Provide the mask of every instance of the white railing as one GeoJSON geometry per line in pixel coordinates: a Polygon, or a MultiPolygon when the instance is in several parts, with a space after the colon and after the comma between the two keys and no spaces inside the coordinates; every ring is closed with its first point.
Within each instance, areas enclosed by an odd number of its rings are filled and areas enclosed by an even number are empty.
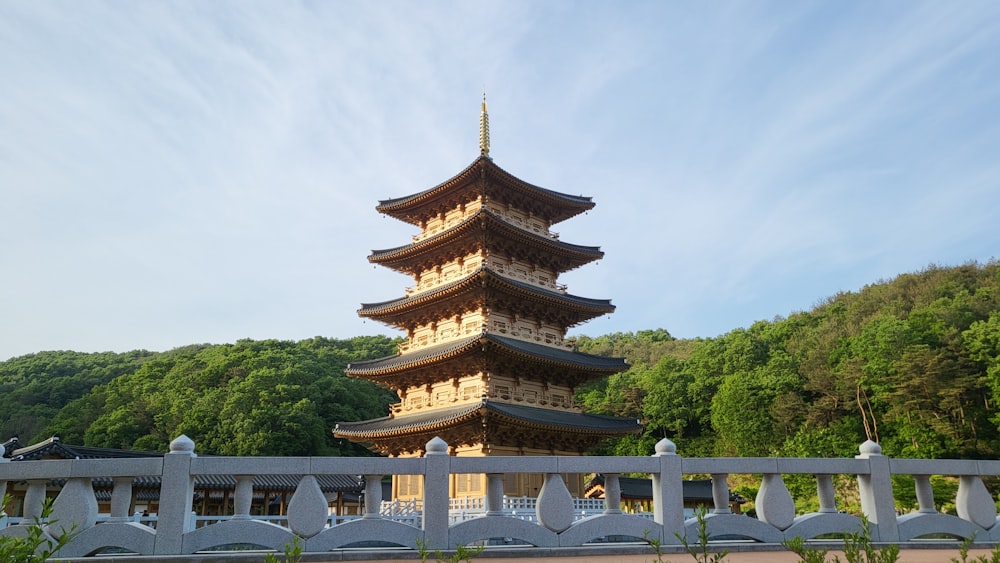
{"type": "Polygon", "coordinates": [[[658,540],[666,547],[679,544],[678,536],[695,539],[698,524],[683,507],[683,481],[686,475],[712,475],[713,504],[706,520],[709,534],[775,545],[784,540],[858,531],[863,519],[838,510],[832,477],[845,474],[857,478],[862,510],[876,542],[905,542],[924,537],[970,538],[988,546],[1000,543],[997,507],[982,479],[1000,476],[1000,461],[892,459],[882,455],[879,445],[866,441],[855,458],[682,458],[669,440],[662,440],[651,457],[451,457],[442,439],[429,441],[424,458],[252,457],[197,457],[192,441],[183,436],[173,441],[170,453],[160,458],[94,459],[0,462],[0,491],[10,482],[27,483],[23,514],[9,515],[23,522],[0,529],[0,536],[24,534],[23,523],[41,515],[47,482],[65,481],[52,512],[55,530],[74,528],[76,535],[59,556],[84,557],[111,546],[143,555],[190,554],[224,545],[241,544],[279,551],[298,537],[306,553],[325,552],[347,546],[380,542],[411,548],[447,549],[497,538],[541,547],[587,549],[591,542],[611,535],[658,540]],[[254,475],[302,475],[284,516],[268,521],[250,515],[254,475]],[[361,517],[332,517],[315,476],[327,474],[365,475],[364,507],[361,517]],[[233,514],[201,521],[192,515],[195,477],[236,476],[233,514]],[[381,481],[384,475],[421,475],[425,490],[419,511],[385,518],[381,513],[381,481]],[[487,494],[481,507],[458,517],[452,509],[448,486],[451,474],[487,474],[487,494]],[[651,474],[653,511],[651,517],[622,513],[619,473],[651,474]],[[755,504],[757,518],[730,513],[727,477],[731,474],[761,475],[755,504]],[[596,473],[604,474],[605,498],[601,506],[575,504],[561,475],[596,473]],[[160,478],[159,508],[155,518],[136,518],[130,512],[133,480],[146,475],[160,478]],[[815,478],[819,511],[798,516],[783,475],[808,475],[815,478]],[[537,498],[503,498],[503,481],[507,473],[543,474],[545,480],[537,498]],[[930,479],[932,475],[953,476],[960,483],[954,501],[958,515],[937,513],[930,479]],[[919,511],[897,516],[891,476],[912,475],[919,511]],[[111,513],[98,525],[97,503],[92,484],[94,478],[112,479],[111,513]]]}

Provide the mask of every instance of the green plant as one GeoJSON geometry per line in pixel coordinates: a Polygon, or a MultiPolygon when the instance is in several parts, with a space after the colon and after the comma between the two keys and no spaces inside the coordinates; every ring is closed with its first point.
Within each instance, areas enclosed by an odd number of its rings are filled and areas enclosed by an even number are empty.
{"type": "MultiPolygon", "coordinates": [[[[441,550],[435,550],[433,554],[437,563],[453,563],[470,562],[484,551],[485,546],[478,546],[471,548],[460,544],[456,544],[456,551],[449,557],[445,556],[441,550]]],[[[419,556],[422,563],[427,561],[428,557],[432,554],[428,548],[427,543],[421,539],[417,539],[416,542],[419,556]]]]}
{"type": "MultiPolygon", "coordinates": [[[[293,536],[292,542],[284,545],[284,563],[298,563],[301,559],[301,555],[303,550],[298,536],[293,536]]],[[[278,558],[272,553],[267,553],[265,556],[265,563],[278,563],[278,558]]]]}
{"type": "MultiPolygon", "coordinates": [[[[843,550],[847,563],[894,563],[898,561],[900,548],[897,544],[889,545],[877,550],[872,543],[870,528],[867,518],[862,517],[861,530],[845,537],[843,550]]],[[[839,562],[839,557],[834,560],[839,562]]]]}
{"type": "MultiPolygon", "coordinates": [[[[860,531],[845,536],[844,541],[843,552],[847,563],[894,563],[898,561],[900,549],[898,545],[888,545],[880,549],[875,548],[872,541],[868,519],[863,517],[860,531]]],[[[797,554],[803,563],[826,563],[828,550],[806,547],[805,542],[801,537],[781,542],[783,546],[797,554]]],[[[839,556],[834,555],[831,563],[841,563],[839,556]]],[[[996,563],[1000,563],[999,559],[996,563]]]]}
{"type": "Polygon", "coordinates": [[[697,563],[721,563],[729,553],[727,549],[716,553],[709,552],[709,535],[707,527],[707,509],[703,506],[698,508],[695,514],[698,526],[698,539],[696,543],[690,543],[684,535],[675,532],[675,535],[683,545],[688,553],[694,558],[697,563]]]}
{"type": "Polygon", "coordinates": [[[669,561],[664,559],[663,556],[662,541],[658,538],[650,538],[649,535],[650,531],[646,528],[643,532],[643,539],[653,548],[657,563],[670,563],[669,561]]]}
{"type": "Polygon", "coordinates": [[[799,556],[802,563],[826,563],[826,557],[829,550],[809,547],[806,546],[804,538],[798,537],[782,541],[782,545],[799,556]]]}
{"type": "Polygon", "coordinates": [[[960,558],[951,558],[950,563],[967,563],[970,561],[973,563],[1000,563],[1000,545],[994,547],[993,551],[988,555],[980,555],[979,557],[969,560],[968,557],[968,552],[975,540],[975,533],[971,536],[963,539],[959,544],[959,548],[960,558]]]}
{"type": "MultiPolygon", "coordinates": [[[[76,534],[74,525],[68,530],[62,529],[58,535],[53,536],[46,532],[46,525],[51,529],[56,520],[49,520],[52,511],[53,499],[46,499],[43,505],[41,517],[35,517],[32,523],[27,526],[27,534],[23,537],[5,536],[0,538],[0,561],[5,562],[30,563],[43,563],[48,559],[56,555],[76,534]]],[[[5,495],[0,507],[6,506],[11,500],[9,496],[5,495]]]]}

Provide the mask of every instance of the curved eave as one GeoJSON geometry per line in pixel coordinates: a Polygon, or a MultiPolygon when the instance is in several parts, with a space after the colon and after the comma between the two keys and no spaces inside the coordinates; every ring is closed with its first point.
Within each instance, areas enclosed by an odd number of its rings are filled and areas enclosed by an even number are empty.
{"type": "Polygon", "coordinates": [[[498,237],[516,241],[528,247],[535,247],[557,258],[553,263],[558,262],[558,273],[565,272],[601,258],[605,255],[599,247],[570,244],[514,226],[486,210],[481,210],[474,215],[464,220],[450,229],[417,242],[393,248],[381,250],[374,250],[368,258],[370,262],[382,265],[406,273],[417,274],[422,268],[413,266],[421,257],[430,256],[435,258],[440,251],[450,245],[458,245],[472,237],[478,237],[483,232],[487,233],[487,238],[498,237]]]}
{"type": "Polygon", "coordinates": [[[613,312],[615,308],[608,300],[587,298],[555,292],[504,277],[487,268],[483,267],[468,276],[427,292],[383,302],[364,304],[358,311],[358,316],[370,318],[396,326],[404,326],[397,322],[401,317],[415,313],[424,307],[433,307],[449,300],[467,296],[471,293],[482,293],[489,290],[498,291],[520,300],[538,302],[548,305],[564,314],[567,319],[567,326],[572,326],[601,315],[613,312]]]}
{"type": "Polygon", "coordinates": [[[345,370],[346,375],[357,377],[371,377],[376,378],[393,375],[438,364],[472,353],[480,353],[486,345],[498,353],[521,358],[528,362],[540,364],[546,364],[571,370],[578,370],[593,374],[614,374],[625,370],[629,367],[624,358],[597,356],[519,340],[494,334],[483,334],[439,345],[425,348],[414,352],[349,364],[345,370]]]}
{"type": "Polygon", "coordinates": [[[358,422],[338,422],[334,429],[334,436],[355,439],[374,440],[388,438],[396,436],[427,432],[459,424],[465,421],[478,418],[483,403],[475,403],[417,414],[394,417],[390,416],[358,422]]]}
{"type": "Polygon", "coordinates": [[[576,196],[542,188],[524,181],[504,170],[494,163],[489,157],[481,156],[452,178],[430,189],[403,197],[384,200],[380,200],[377,211],[409,223],[419,225],[421,215],[419,211],[422,207],[431,204],[449,191],[461,186],[478,182],[485,177],[488,182],[491,176],[505,187],[520,191],[540,200],[547,201],[554,211],[548,219],[554,224],[589,210],[595,205],[590,197],[576,196]]]}
{"type": "Polygon", "coordinates": [[[563,411],[503,403],[489,402],[487,406],[497,417],[516,424],[555,432],[568,432],[606,436],[617,436],[638,433],[643,429],[637,419],[623,418],[563,411]]]}
{"type": "Polygon", "coordinates": [[[636,420],[493,402],[484,401],[476,403],[418,414],[374,419],[366,421],[337,423],[333,435],[354,440],[373,442],[397,437],[431,433],[447,428],[452,428],[473,421],[480,423],[498,422],[516,426],[554,432],[607,437],[639,433],[643,427],[636,420]]]}

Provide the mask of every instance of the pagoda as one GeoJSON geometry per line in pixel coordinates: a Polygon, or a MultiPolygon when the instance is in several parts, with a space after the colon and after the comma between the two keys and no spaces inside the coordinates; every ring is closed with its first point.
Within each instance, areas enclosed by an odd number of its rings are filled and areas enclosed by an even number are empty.
{"type": "MultiPolygon", "coordinates": [[[[485,95],[480,118],[480,156],[456,176],[431,189],[401,198],[380,201],[377,211],[420,228],[408,245],[372,252],[369,261],[412,276],[415,282],[400,299],[362,305],[357,314],[405,330],[406,339],[394,356],[349,364],[346,375],[364,379],[396,391],[400,400],[386,417],[358,422],[340,422],[333,435],[362,443],[383,454],[404,457],[422,456],[427,442],[437,435],[450,445],[452,455],[581,455],[607,438],[640,432],[638,420],[585,414],[573,402],[574,389],[587,381],[627,370],[625,359],[590,355],[577,351],[573,340],[566,337],[567,329],[615,310],[610,301],[573,296],[559,281],[559,275],[603,257],[601,249],[562,242],[552,226],[595,207],[591,198],[560,193],[529,184],[498,167],[489,155],[489,124],[485,95]]],[[[485,493],[485,475],[455,475],[451,487],[452,496],[481,495],[485,493]]],[[[538,491],[542,476],[512,475],[504,485],[505,495],[526,496],[538,491]]],[[[418,477],[397,476],[393,484],[393,497],[404,500],[421,496],[418,477]]],[[[583,476],[576,476],[567,483],[572,494],[583,496],[583,476]]]]}

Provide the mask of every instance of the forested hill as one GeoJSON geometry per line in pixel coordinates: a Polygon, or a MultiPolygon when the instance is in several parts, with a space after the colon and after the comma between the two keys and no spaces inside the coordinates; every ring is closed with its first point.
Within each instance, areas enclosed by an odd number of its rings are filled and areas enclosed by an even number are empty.
{"type": "Polygon", "coordinates": [[[297,342],[244,340],[224,345],[193,345],[162,353],[86,354],[71,352],[46,352],[24,356],[0,363],[0,441],[17,434],[23,444],[56,435],[70,444],[167,452],[169,441],[183,433],[194,439],[199,452],[227,455],[356,455],[368,453],[363,447],[333,439],[331,431],[335,422],[384,416],[395,395],[368,382],[347,378],[342,371],[350,361],[386,356],[395,353],[397,341],[381,336],[336,340],[317,337],[297,342]]]}
{"type": "MultiPolygon", "coordinates": [[[[606,453],[649,455],[659,438],[670,437],[682,455],[814,455],[850,457],[867,436],[880,442],[888,455],[922,457],[995,457],[1000,451],[1000,415],[994,405],[1000,400],[1000,262],[949,268],[934,267],[831,297],[812,309],[708,339],[678,340],[662,329],[577,338],[581,351],[624,357],[633,363],[629,371],[578,389],[577,399],[588,411],[641,418],[646,432],[608,445],[606,453]]],[[[343,341],[319,337],[298,342],[246,340],[224,345],[195,345],[160,353],[140,351],[125,353],[42,352],[0,362],[0,441],[17,434],[23,443],[58,435],[71,444],[165,451],[170,440],[183,432],[195,440],[199,452],[232,455],[358,455],[366,450],[331,437],[335,422],[384,416],[394,395],[364,381],[346,378],[342,372],[348,362],[391,355],[398,341],[385,337],[359,337],[343,341]]]]}
{"type": "Polygon", "coordinates": [[[1000,416],[996,407],[1000,397],[1000,261],[985,265],[972,264],[951,268],[933,268],[831,297],[812,310],[734,330],[717,338],[694,341],[672,341],[663,330],[579,340],[581,349],[625,355],[634,361],[632,369],[578,391],[578,399],[592,412],[639,417],[646,423],[644,435],[609,445],[610,452],[647,456],[661,437],[673,439],[682,455],[720,455],[853,456],[866,436],[879,442],[887,454],[908,457],[995,457],[1000,451],[1000,416]]]}

